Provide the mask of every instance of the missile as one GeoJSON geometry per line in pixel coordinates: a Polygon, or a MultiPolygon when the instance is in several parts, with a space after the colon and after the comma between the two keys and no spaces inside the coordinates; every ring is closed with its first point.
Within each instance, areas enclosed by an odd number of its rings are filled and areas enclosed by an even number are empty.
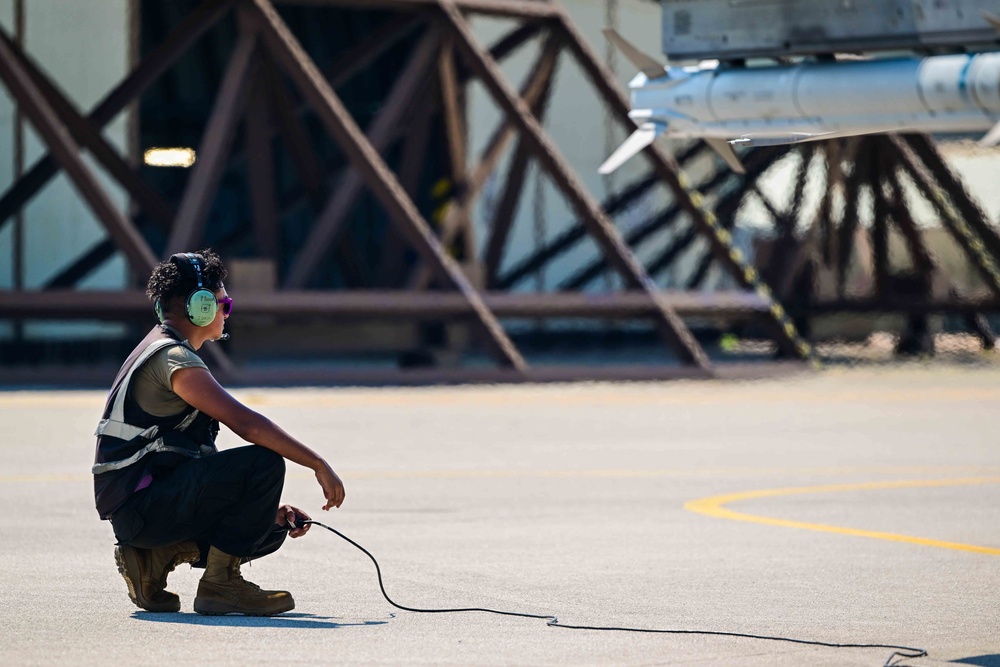
{"type": "MultiPolygon", "coordinates": [[[[841,137],[890,132],[987,132],[979,142],[983,147],[1000,144],[1000,52],[872,59],[851,61],[810,61],[754,67],[743,67],[706,63],[691,67],[665,66],[627,41],[613,29],[604,33],[640,71],[629,84],[631,92],[631,117],[639,127],[597,170],[608,175],[660,137],[704,139],[737,172],[744,172],[733,147],[781,145],[841,137]]],[[[1000,17],[985,14],[986,20],[1000,31],[1000,17]]]]}

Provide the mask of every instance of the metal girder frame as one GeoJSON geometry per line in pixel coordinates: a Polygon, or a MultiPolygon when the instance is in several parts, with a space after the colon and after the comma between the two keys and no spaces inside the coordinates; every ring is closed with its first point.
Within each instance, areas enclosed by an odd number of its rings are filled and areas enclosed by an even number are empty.
{"type": "MultiPolygon", "coordinates": [[[[717,259],[730,273],[737,283],[770,299],[772,303],[769,313],[775,324],[776,343],[787,353],[801,358],[812,359],[813,349],[798,333],[795,326],[754,267],[746,263],[741,253],[731,245],[731,234],[719,227],[715,214],[705,208],[703,195],[688,190],[687,181],[671,158],[655,142],[644,150],[658,176],[673,192],[677,200],[705,238],[717,259]]],[[[608,104],[614,116],[631,132],[636,125],[628,116],[630,109],[628,101],[618,86],[614,78],[593,52],[577,31],[563,8],[559,7],[558,23],[567,36],[569,46],[583,69],[608,104]]]]}
{"type": "MultiPolygon", "coordinates": [[[[566,252],[587,237],[587,228],[582,222],[576,221],[547,245],[537,250],[501,276],[495,278],[490,284],[502,288],[510,287],[539,269],[543,265],[566,252]]],[[[609,214],[614,214],[648,191],[657,182],[658,178],[654,175],[642,179],[602,202],[602,208],[609,214]]],[[[707,149],[707,144],[696,142],[677,159],[684,165],[688,160],[693,159],[707,149]]],[[[635,230],[630,231],[625,240],[631,247],[640,241],[633,238],[633,233],[643,227],[641,225],[635,230]]],[[[600,271],[604,270],[606,263],[604,255],[599,255],[596,261],[600,263],[600,271]]]]}
{"type": "Polygon", "coordinates": [[[239,118],[244,108],[247,93],[255,66],[254,52],[258,36],[251,30],[243,29],[231,57],[212,111],[199,145],[199,158],[190,175],[176,219],[167,242],[165,256],[188,250],[201,240],[205,223],[216,191],[223,172],[239,118]]]}
{"type": "Polygon", "coordinates": [[[544,166],[580,216],[591,228],[591,232],[629,285],[642,289],[658,307],[654,321],[661,333],[674,347],[684,362],[695,364],[707,373],[711,371],[711,363],[684,323],[665,300],[661,299],[656,286],[625,244],[618,231],[572,172],[530,111],[503,76],[495,62],[476,40],[465,18],[451,0],[439,0],[439,4],[457,38],[457,44],[468,64],[476,73],[499,105],[519,126],[522,139],[528,143],[540,164],[544,166]]]}
{"type": "Polygon", "coordinates": [[[902,167],[908,174],[922,194],[932,205],[940,217],[943,224],[950,232],[967,256],[979,270],[989,288],[1000,297],[1000,268],[995,257],[977,232],[969,224],[947,195],[936,182],[928,169],[915,154],[908,143],[899,135],[889,135],[890,141],[886,148],[895,152],[902,167]]]}
{"type": "MultiPolygon", "coordinates": [[[[136,69],[129,74],[93,108],[86,118],[99,130],[108,123],[172,65],[199,38],[214,25],[228,10],[233,0],[209,0],[181,22],[160,45],[149,54],[136,69]]],[[[5,192],[0,200],[0,230],[8,218],[23,207],[60,169],[60,163],[51,153],[40,158],[31,169],[5,192]]]]}
{"type": "Polygon", "coordinates": [[[963,183],[953,172],[937,150],[928,135],[902,135],[902,139],[908,144],[934,177],[934,181],[940,185],[954,203],[960,213],[976,235],[986,246],[993,257],[1000,257],[1000,236],[981,207],[966,189],[963,183]]]}
{"type": "MultiPolygon", "coordinates": [[[[284,282],[284,288],[295,289],[304,287],[316,271],[330,247],[338,241],[348,214],[354,205],[365,184],[358,169],[348,169],[314,224],[304,244],[294,260],[290,271],[284,282]]],[[[406,66],[400,73],[392,90],[387,97],[379,114],[372,123],[367,134],[367,140],[375,151],[384,151],[396,133],[399,123],[422,88],[430,72],[430,66],[437,51],[440,34],[438,27],[432,26],[421,40],[408,60],[406,66]]]]}
{"type": "MultiPolygon", "coordinates": [[[[780,213],[759,186],[759,180],[770,167],[786,157],[787,153],[778,148],[766,154],[758,152],[751,157],[761,157],[751,165],[747,160],[744,165],[745,169],[755,169],[756,175],[749,178],[745,176],[740,186],[726,197],[716,208],[716,213],[724,230],[731,232],[735,226],[736,220],[735,216],[747,195],[754,194],[762,202],[777,226],[785,228],[792,226],[786,223],[785,218],[797,212],[801,202],[801,193],[797,184],[789,210],[786,214],[780,213]]],[[[704,252],[695,269],[690,275],[685,285],[686,289],[694,289],[700,286],[706,278],[714,258],[713,252],[709,249],[704,252]]],[[[803,179],[799,178],[797,182],[801,183],[803,179]]]]}
{"type": "MultiPolygon", "coordinates": [[[[721,221],[721,228],[727,231],[733,227],[735,214],[746,196],[753,188],[751,184],[783,156],[778,149],[761,148],[751,153],[744,162],[745,176],[735,187],[720,198],[716,206],[716,214],[721,221]]],[[[657,275],[669,267],[699,236],[697,225],[691,224],[686,231],[676,235],[668,246],[663,249],[650,263],[648,269],[651,275],[657,275]]],[[[700,192],[711,192],[733,174],[729,169],[723,168],[706,183],[698,188],[700,192]]],[[[665,213],[674,215],[669,218],[662,216],[654,222],[650,222],[649,227],[663,228],[677,220],[678,208],[676,204],[665,213]]],[[[709,262],[703,261],[696,270],[695,276],[700,272],[707,271],[709,262]]],[[[711,259],[711,253],[706,256],[711,259]]]]}
{"type": "Polygon", "coordinates": [[[19,106],[23,107],[30,121],[67,174],[71,181],[92,210],[97,218],[124,253],[133,271],[148,273],[158,261],[145,240],[134,226],[118,209],[82,159],[79,146],[49,106],[7,40],[0,40],[0,77],[19,106]]]}
{"type": "Polygon", "coordinates": [[[845,181],[844,186],[845,207],[838,232],[838,239],[836,256],[836,284],[837,294],[843,299],[846,282],[846,275],[852,249],[854,245],[854,236],[859,226],[858,207],[860,200],[861,189],[869,179],[872,167],[871,161],[874,157],[870,141],[858,139],[858,148],[854,155],[854,167],[852,172],[845,181]]]}
{"type": "MultiPolygon", "coordinates": [[[[303,287],[316,271],[326,251],[337,242],[343,231],[343,220],[360,193],[360,181],[354,172],[346,170],[343,176],[333,179],[342,182],[339,190],[321,212],[308,242],[304,246],[284,282],[285,288],[303,287]]],[[[400,114],[412,108],[396,102],[428,73],[420,71],[421,78],[397,77],[397,85],[384,104],[385,108],[369,132],[369,139],[380,153],[394,141],[401,127],[400,114]],[[391,108],[392,114],[385,113],[391,108]]],[[[271,75],[272,84],[281,100],[279,110],[290,146],[299,171],[322,171],[299,127],[293,122],[296,114],[304,110],[293,111],[281,84],[271,75]]],[[[334,88],[344,83],[357,72],[356,61],[368,62],[387,48],[385,43],[366,39],[350,52],[351,58],[342,58],[327,70],[334,88]]],[[[465,208],[481,189],[510,137],[501,132],[486,152],[462,190],[460,201],[465,208]]],[[[495,58],[504,58],[542,28],[537,24],[529,24],[513,30],[490,48],[495,58]]],[[[457,230],[454,206],[442,223],[441,243],[445,246],[450,245],[457,230]]],[[[414,27],[411,23],[405,23],[387,34],[390,38],[405,34],[414,27]]],[[[421,106],[431,110],[437,107],[436,100],[425,100],[421,106]]],[[[431,32],[423,42],[429,46],[435,33],[431,32]]],[[[339,245],[340,255],[344,256],[346,241],[339,245]]],[[[422,15],[418,22],[424,22],[428,17],[422,15]]],[[[407,71],[414,70],[411,59],[407,71]]],[[[462,81],[469,76],[463,72],[462,81]]]]}
{"type": "MultiPolygon", "coordinates": [[[[399,179],[405,191],[414,199],[418,190],[428,144],[433,115],[427,98],[433,94],[429,92],[417,107],[417,112],[411,121],[402,151],[399,179]]],[[[404,239],[394,227],[388,226],[377,270],[375,283],[376,287],[395,286],[402,278],[405,250],[404,239]]]]}
{"type": "Polygon", "coordinates": [[[259,77],[252,85],[246,112],[245,130],[248,153],[253,156],[247,163],[248,187],[252,205],[252,219],[255,242],[259,256],[276,261],[279,244],[278,212],[276,199],[274,159],[271,131],[271,93],[265,77],[259,77]]]}
{"type": "Polygon", "coordinates": [[[172,209],[125,161],[119,154],[87,120],[83,117],[66,97],[34,63],[13,42],[1,28],[0,37],[42,95],[50,108],[80,146],[86,148],[108,172],[121,185],[152,220],[164,228],[169,228],[173,215],[172,209]]]}
{"type": "Polygon", "coordinates": [[[886,181],[889,191],[886,201],[890,213],[895,224],[901,232],[907,244],[911,259],[916,269],[922,273],[930,274],[937,269],[934,261],[927,249],[920,234],[918,227],[904,204],[902,187],[897,174],[898,162],[885,157],[886,162],[890,163],[890,167],[885,171],[886,181]]]}
{"type": "Polygon", "coordinates": [[[487,332],[500,361],[520,372],[526,371],[528,365],[457,264],[444,250],[394,175],[358,127],[340,100],[284,23],[268,0],[254,0],[252,16],[260,31],[264,43],[316,111],[327,130],[356,167],[360,170],[367,185],[388,213],[391,219],[410,240],[420,254],[436,268],[444,278],[454,285],[468,303],[487,332]]]}
{"type": "MultiPolygon", "coordinates": [[[[230,139],[233,128],[233,124],[237,115],[236,110],[237,105],[233,100],[240,98],[242,94],[245,94],[247,86],[248,69],[243,70],[241,77],[239,70],[242,70],[244,64],[248,68],[250,64],[249,57],[245,63],[240,55],[241,50],[245,50],[250,54],[253,49],[252,43],[242,49],[238,47],[236,52],[233,57],[233,61],[230,65],[231,75],[226,77],[226,81],[231,84],[228,88],[238,94],[230,95],[220,95],[220,100],[216,103],[225,102],[221,110],[217,108],[217,113],[213,115],[213,120],[217,120],[224,131],[219,133],[222,136],[216,139],[214,143],[214,148],[211,144],[207,152],[203,143],[201,161],[205,173],[198,178],[195,178],[196,174],[192,175],[192,183],[185,195],[184,203],[181,208],[183,213],[178,214],[178,221],[189,220],[190,222],[180,229],[176,225],[174,228],[174,233],[171,238],[172,243],[168,247],[168,252],[176,249],[172,246],[179,246],[184,237],[193,238],[199,236],[199,227],[203,221],[204,215],[207,211],[207,206],[210,202],[212,193],[217,185],[219,173],[218,169],[222,161],[222,157],[227,153],[227,144],[230,139]],[[185,211],[194,213],[194,215],[188,216],[183,215],[185,211]],[[214,159],[206,159],[206,151],[209,157],[214,159]],[[227,134],[231,135],[228,137],[224,136],[227,134]]],[[[258,147],[261,145],[263,133],[261,130],[262,126],[270,124],[267,121],[266,103],[261,105],[261,109],[256,109],[256,103],[248,119],[248,143],[258,147]],[[252,114],[260,111],[261,115],[254,120],[252,114]],[[255,129],[251,129],[250,125],[256,125],[255,129]]],[[[169,64],[168,60],[172,63],[172,58],[176,57],[183,49],[179,51],[171,54],[167,54],[156,67],[150,66],[151,69],[146,69],[144,75],[149,77],[145,82],[141,81],[141,76],[133,80],[132,75],[115,91],[129,87],[126,85],[144,87],[155,77],[148,74],[159,66],[160,70],[157,74],[161,73],[169,64]]],[[[647,292],[642,292],[647,294],[647,303],[648,311],[655,316],[663,316],[665,311],[669,311],[671,305],[664,300],[661,300],[654,297],[650,303],[647,292]]],[[[92,249],[84,259],[88,262],[94,262],[93,258],[104,254],[103,244],[99,244],[99,246],[92,249]]],[[[211,9],[218,11],[213,17],[213,23],[222,13],[220,7],[224,10],[228,2],[222,2],[212,5],[211,9]]],[[[472,310],[478,314],[481,319],[485,319],[481,309],[476,307],[475,299],[469,299],[467,294],[462,296],[468,300],[472,310]]],[[[200,31],[194,36],[190,31],[185,35],[181,35],[179,41],[174,44],[179,44],[185,40],[189,43],[202,33],[200,31]]],[[[262,14],[266,16],[269,5],[265,0],[260,0],[257,4],[262,14]]],[[[506,354],[507,360],[515,369],[527,367],[518,364],[516,358],[512,359],[510,353],[506,354]]],[[[429,237],[423,230],[417,229],[417,236],[425,238],[429,237]]],[[[494,333],[494,339],[501,350],[505,347],[502,340],[496,341],[496,337],[494,333]]],[[[258,172],[256,176],[250,175],[253,180],[255,177],[258,182],[262,180],[262,175],[258,172]]],[[[537,15],[541,16],[552,16],[551,12],[548,10],[537,15]]],[[[707,368],[706,364],[700,363],[696,357],[694,360],[701,368],[707,368]]],[[[276,26],[275,31],[280,37],[280,33],[283,26],[276,26]]],[[[402,217],[405,217],[406,201],[399,206],[404,209],[402,217]]],[[[307,72],[305,75],[307,79],[314,78],[312,73],[307,72]]],[[[486,3],[465,3],[484,7],[486,3]]],[[[144,62],[133,74],[137,73],[145,66],[144,62]]],[[[533,311],[537,314],[543,314],[544,309],[533,311]]],[[[641,274],[637,276],[638,282],[643,283],[641,274]]],[[[387,189],[391,192],[393,183],[389,183],[387,189]]],[[[486,320],[486,324],[488,331],[490,328],[490,323],[486,320]]],[[[444,272],[448,273],[448,267],[444,266],[444,272]]],[[[667,325],[671,324],[669,317],[667,317],[667,325]]],[[[258,228],[262,227],[263,223],[258,223],[258,228]]],[[[110,98],[114,96],[114,92],[108,97],[110,98]]],[[[204,5],[199,11],[205,10],[204,5]]],[[[301,86],[301,80],[296,83],[301,86]]],[[[320,95],[323,96],[323,91],[320,91],[320,95]]],[[[361,146],[362,153],[365,148],[361,146]]],[[[500,4],[512,4],[510,3],[497,3],[500,4]]],[[[160,54],[160,49],[155,53],[160,54]]],[[[292,72],[294,79],[296,74],[292,72]]],[[[321,117],[325,114],[321,111],[321,117]]],[[[214,123],[210,122],[210,128],[214,123]]],[[[52,151],[58,155],[58,151],[52,151]]],[[[270,48],[274,49],[273,43],[270,48]]],[[[225,84],[224,89],[228,89],[225,84]]],[[[66,280],[71,280],[67,276],[66,280]]],[[[246,45],[240,44],[241,47],[246,45]]],[[[607,316],[602,314],[601,317],[607,316]]]]}
{"type": "MultiPolygon", "coordinates": [[[[556,4],[550,0],[457,0],[461,10],[479,14],[523,18],[550,18],[558,15],[559,9],[556,4]]],[[[358,8],[361,9],[390,9],[404,11],[421,11],[437,7],[437,0],[277,0],[281,4],[310,5],[358,8]]]]}
{"type": "MultiPolygon", "coordinates": [[[[438,320],[443,319],[470,320],[477,316],[472,304],[457,292],[433,292],[425,290],[368,290],[312,291],[283,291],[280,299],[276,299],[273,292],[240,292],[239,307],[242,314],[254,316],[280,316],[295,319],[306,317],[327,317],[338,320],[419,319],[438,320]]],[[[640,290],[602,294],[486,292],[481,296],[491,310],[503,317],[528,319],[551,316],[581,318],[632,318],[653,316],[658,308],[640,290]]],[[[80,291],[59,289],[40,292],[0,291],[0,310],[15,317],[72,319],[99,316],[113,320],[148,319],[150,310],[148,299],[141,290],[109,291],[80,291]]],[[[665,290],[662,296],[681,314],[717,317],[740,317],[765,310],[768,302],[753,293],[742,291],[697,292],[665,290]]]]}
{"type": "MultiPolygon", "coordinates": [[[[516,133],[516,129],[510,119],[505,119],[500,124],[490,139],[476,166],[470,170],[458,195],[449,207],[441,223],[440,238],[445,246],[451,244],[460,228],[460,220],[468,215],[472,206],[488,179],[495,169],[505,149],[516,133]]],[[[558,45],[554,43],[557,38],[551,35],[543,47],[538,59],[532,67],[520,92],[522,98],[533,110],[538,109],[538,101],[547,93],[550,80],[553,75],[558,54],[558,45]]],[[[498,251],[497,244],[500,240],[497,226],[493,226],[486,247],[484,271],[488,285],[492,266],[491,262],[498,251]]],[[[427,269],[421,265],[413,274],[407,283],[416,288],[425,288],[431,278],[427,269]]],[[[498,49],[494,48],[490,50],[496,59],[498,49]]],[[[535,25],[532,34],[541,28],[535,25]]],[[[511,34],[517,36],[518,30],[511,34]]]]}
{"type": "Polygon", "coordinates": [[[788,263],[789,254],[794,252],[798,244],[796,235],[797,225],[801,210],[806,184],[811,167],[818,152],[814,146],[807,144],[799,148],[802,158],[796,179],[792,200],[786,213],[776,218],[781,233],[772,248],[768,261],[770,271],[767,277],[769,281],[776,283],[775,279],[783,274],[788,263]]]}
{"type": "MultiPolygon", "coordinates": [[[[492,280],[502,262],[510,230],[513,223],[527,173],[529,157],[528,148],[522,138],[515,147],[508,173],[507,182],[492,222],[484,256],[484,269],[487,285],[492,280]]],[[[542,49],[534,75],[528,81],[522,96],[530,110],[541,123],[544,118],[551,92],[554,74],[557,66],[560,46],[560,36],[550,33],[542,49]]],[[[505,128],[512,131],[507,136],[512,136],[513,124],[508,121],[505,128]]]]}

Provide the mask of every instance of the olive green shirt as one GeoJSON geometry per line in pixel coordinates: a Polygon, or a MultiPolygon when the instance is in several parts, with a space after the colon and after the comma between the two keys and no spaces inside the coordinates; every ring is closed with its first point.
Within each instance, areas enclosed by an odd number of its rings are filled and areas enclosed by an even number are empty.
{"type": "Polygon", "coordinates": [[[149,414],[160,417],[172,416],[180,413],[190,406],[174,392],[171,385],[171,378],[174,372],[183,368],[199,367],[208,369],[206,365],[198,355],[185,345],[174,345],[158,351],[151,356],[136,373],[131,383],[132,396],[142,410],[149,414]]]}

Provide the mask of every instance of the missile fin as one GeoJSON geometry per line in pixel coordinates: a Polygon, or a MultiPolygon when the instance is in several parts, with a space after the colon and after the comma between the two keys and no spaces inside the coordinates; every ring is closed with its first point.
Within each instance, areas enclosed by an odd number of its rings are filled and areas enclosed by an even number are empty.
{"type": "Polygon", "coordinates": [[[706,138],[705,141],[712,149],[716,151],[719,155],[734,172],[740,174],[745,174],[745,169],[730,143],[724,139],[712,138],[706,138]]]}
{"type": "Polygon", "coordinates": [[[654,123],[644,123],[617,148],[613,153],[598,169],[598,173],[605,175],[612,173],[628,160],[651,144],[665,128],[654,123]]]}
{"type": "Polygon", "coordinates": [[[651,80],[664,77],[667,73],[663,65],[651,56],[643,52],[625,39],[614,28],[606,28],[602,31],[606,38],[620,50],[631,63],[651,80]]]}
{"type": "Polygon", "coordinates": [[[990,131],[979,140],[978,145],[982,147],[991,147],[1000,143],[1000,122],[999,122],[993,126],[990,131]]]}
{"type": "Polygon", "coordinates": [[[996,15],[984,10],[982,13],[985,20],[998,32],[1000,32],[1000,16],[996,15]]]}

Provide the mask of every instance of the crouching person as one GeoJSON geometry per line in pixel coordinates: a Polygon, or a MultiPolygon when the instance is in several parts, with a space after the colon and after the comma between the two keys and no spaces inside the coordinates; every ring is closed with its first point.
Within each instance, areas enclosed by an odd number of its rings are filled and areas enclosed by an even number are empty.
{"type": "Polygon", "coordinates": [[[224,285],[227,273],[218,256],[209,250],[175,255],[155,268],[146,287],[160,321],[127,358],[113,384],[97,434],[94,474],[96,505],[101,518],[111,521],[117,541],[115,557],[133,603],[152,612],[179,612],[179,596],[166,590],[167,575],[182,562],[205,568],[194,602],[194,611],[203,614],[275,615],[295,608],[290,592],[262,590],[241,577],[240,564],[278,550],[287,533],[296,538],[307,533],[309,515],[294,507],[280,504],[286,459],[312,469],[325,497],[324,510],[341,505],[346,495],[341,480],[324,459],[263,416],[241,404],[220,386],[196,352],[207,342],[223,339],[225,323],[233,307],[224,285]],[[218,452],[215,442],[220,422],[252,445],[218,452]]]}

